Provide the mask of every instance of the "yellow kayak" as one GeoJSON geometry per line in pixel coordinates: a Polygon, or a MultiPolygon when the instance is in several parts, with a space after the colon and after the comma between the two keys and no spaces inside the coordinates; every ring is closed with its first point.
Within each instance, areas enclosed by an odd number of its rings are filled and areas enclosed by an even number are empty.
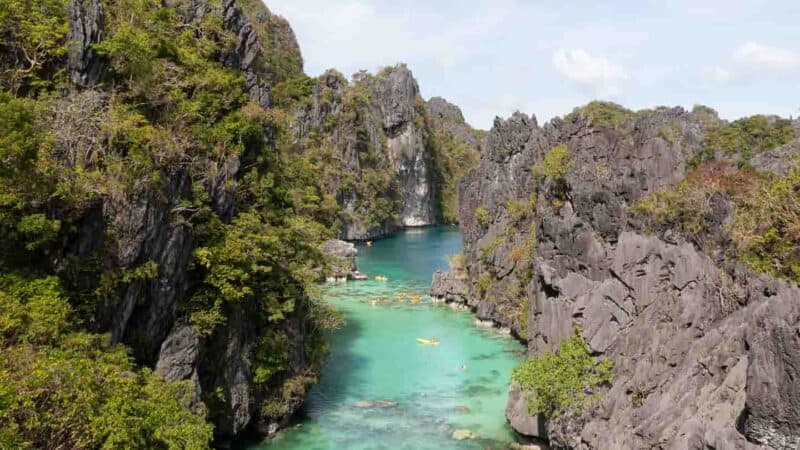
{"type": "Polygon", "coordinates": [[[421,338],[417,338],[416,341],[421,344],[426,345],[435,346],[439,344],[439,343],[438,339],[434,338],[428,339],[421,338]]]}

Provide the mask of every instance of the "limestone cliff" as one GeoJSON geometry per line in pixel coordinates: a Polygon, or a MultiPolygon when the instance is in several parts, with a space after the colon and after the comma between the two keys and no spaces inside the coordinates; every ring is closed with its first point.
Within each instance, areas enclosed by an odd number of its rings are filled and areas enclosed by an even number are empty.
{"type": "MultiPolygon", "coordinates": [[[[558,448],[796,448],[799,422],[795,413],[798,387],[793,368],[800,360],[793,348],[800,319],[800,291],[795,285],[753,272],[729,256],[733,244],[725,226],[733,220],[733,201],[724,192],[709,192],[698,212],[702,233],[690,233],[676,225],[656,227],[633,212],[632,205],[654,193],[676,188],[709,149],[709,135],[727,125],[700,107],[689,113],[677,107],[631,113],[594,104],[540,127],[535,118],[518,114],[494,123],[479,163],[459,184],[459,212],[469,284],[458,288],[447,274],[437,274],[432,292],[454,302],[464,297],[480,318],[508,327],[527,344],[532,357],[558,348],[561,341],[573,335],[576,325],[593,355],[614,361],[613,382],[601,390],[599,400],[580,413],[547,420],[529,415],[523,393],[512,389],[506,413],[512,425],[522,433],[547,439],[558,448]]],[[[759,152],[752,165],[767,170],[786,171],[780,152],[792,152],[794,143],[775,151],[759,152]]]]}
{"type": "Polygon", "coordinates": [[[279,101],[296,112],[291,120],[294,144],[303,155],[317,165],[325,192],[334,198],[341,209],[340,238],[348,240],[368,240],[385,236],[402,227],[424,226],[439,223],[444,215],[443,198],[455,205],[455,179],[476,161],[479,144],[474,132],[464,121],[458,108],[439,99],[426,103],[410,70],[404,64],[386,68],[374,75],[365,72],[355,73],[352,83],[333,69],[317,79],[293,80],[278,87],[279,101]],[[455,147],[452,141],[468,147],[466,151],[455,147]],[[456,130],[456,137],[451,136],[451,130],[456,130]]]}
{"type": "MultiPolygon", "coordinates": [[[[240,154],[209,159],[191,167],[187,156],[179,165],[164,161],[156,167],[161,183],[149,183],[147,179],[136,180],[134,188],[114,190],[98,197],[77,222],[78,238],[68,247],[62,270],[69,271],[68,261],[98,258],[101,271],[132,271],[142,267],[157,267],[155,274],[132,279],[98,305],[93,327],[97,332],[110,332],[113,341],[130,345],[138,363],[153,367],[169,381],[191,380],[195,387],[194,408],[204,402],[209,407],[220,446],[249,428],[272,434],[303,401],[303,389],[282,393],[282,382],[307,377],[310,372],[308,307],[301,296],[296,297],[297,307],[281,322],[265,325],[257,321],[260,298],[248,297],[239,304],[226,306],[224,324],[217,326],[211,334],[203,335],[187,323],[187,313],[199,290],[197,274],[192,274],[192,253],[198,246],[194,225],[188,220],[186,203],[205,195],[218,219],[229,223],[238,213],[237,187],[240,174],[240,154]],[[271,380],[271,388],[256,387],[253,359],[259,342],[279,329],[291,338],[286,349],[288,370],[271,380]],[[273,396],[287,396],[288,402],[278,413],[266,413],[263,406],[273,396]],[[197,178],[201,176],[203,193],[197,193],[197,178]]],[[[178,10],[184,23],[201,23],[206,17],[219,18],[225,31],[235,37],[230,46],[216,56],[221,64],[242,74],[250,101],[268,109],[272,106],[269,93],[273,84],[302,72],[302,59],[289,25],[258,3],[225,0],[218,5],[204,1],[166,2],[167,6],[178,10]]],[[[69,116],[54,112],[56,121],[86,135],[86,141],[72,142],[70,133],[58,133],[57,145],[66,148],[74,146],[87,152],[105,145],[98,123],[108,119],[112,98],[101,81],[105,62],[93,49],[108,33],[104,32],[104,3],[98,0],[74,1],[69,6],[70,49],[68,62],[72,84],[90,90],[73,90],[61,101],[58,111],[80,111],[80,115],[69,116]]],[[[103,282],[103,277],[83,279],[88,288],[103,282]]],[[[262,140],[271,141],[270,129],[264,128],[262,140]]]]}

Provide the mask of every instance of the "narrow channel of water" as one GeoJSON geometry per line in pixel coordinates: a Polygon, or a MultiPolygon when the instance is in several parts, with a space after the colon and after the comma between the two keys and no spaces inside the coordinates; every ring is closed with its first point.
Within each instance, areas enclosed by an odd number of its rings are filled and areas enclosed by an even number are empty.
{"type": "Polygon", "coordinates": [[[312,389],[304,408],[302,419],[268,443],[251,447],[251,450],[378,449],[467,449],[506,448],[513,436],[504,419],[504,409],[510,371],[523,355],[523,346],[496,331],[475,328],[472,313],[452,311],[448,306],[432,304],[427,294],[433,271],[447,268],[446,255],[461,251],[461,236],[455,227],[439,227],[407,231],[393,238],[377,241],[371,246],[359,246],[358,266],[371,280],[323,287],[324,298],[347,315],[348,325],[331,336],[331,354],[318,385],[312,389]],[[474,440],[454,441],[452,434],[455,429],[469,429],[481,438],[474,440]],[[432,347],[418,343],[417,338],[437,338],[440,344],[432,347]],[[421,295],[421,304],[412,304],[415,295],[421,295]],[[388,281],[375,281],[377,275],[388,277],[388,281]]]}

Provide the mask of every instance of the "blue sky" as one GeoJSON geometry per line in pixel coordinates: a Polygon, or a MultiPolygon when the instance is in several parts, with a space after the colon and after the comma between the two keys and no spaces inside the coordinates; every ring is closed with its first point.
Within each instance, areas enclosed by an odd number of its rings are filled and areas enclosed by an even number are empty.
{"type": "Polygon", "coordinates": [[[471,125],[489,129],[495,116],[505,117],[517,110],[538,116],[540,123],[595,98],[612,100],[634,109],[663,105],[681,105],[688,108],[699,102],[713,107],[727,120],[763,112],[797,117],[800,111],[800,0],[745,1],[738,0],[604,1],[453,0],[264,0],[270,9],[291,21],[303,52],[306,72],[314,77],[332,66],[349,76],[361,68],[374,71],[383,66],[405,61],[414,73],[424,97],[441,96],[460,106],[471,125]]]}

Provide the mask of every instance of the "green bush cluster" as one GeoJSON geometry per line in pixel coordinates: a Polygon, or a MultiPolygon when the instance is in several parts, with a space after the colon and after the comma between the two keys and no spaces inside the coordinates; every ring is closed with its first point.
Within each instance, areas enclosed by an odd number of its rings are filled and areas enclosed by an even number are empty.
{"type": "Polygon", "coordinates": [[[707,128],[704,143],[706,149],[705,154],[713,155],[719,152],[725,157],[732,157],[737,156],[742,161],[746,161],[759,152],[777,147],[787,143],[796,137],[796,132],[790,120],[779,118],[773,118],[761,115],[757,115],[737,120],[729,124],[713,125],[707,128]]]}
{"type": "Polygon", "coordinates": [[[580,333],[577,329],[575,335],[561,342],[559,349],[555,352],[547,351],[541,355],[528,359],[515,368],[512,374],[512,383],[519,387],[525,395],[528,403],[529,414],[540,414],[546,418],[553,418],[576,413],[591,404],[599,394],[596,390],[604,384],[610,383],[612,379],[613,360],[608,359],[598,360],[590,354],[580,333]]]}
{"type": "Polygon", "coordinates": [[[727,257],[742,261],[753,270],[785,278],[800,284],[800,258],[797,253],[800,242],[800,164],[784,176],[769,174],[759,174],[749,169],[740,169],[720,161],[705,163],[687,174],[684,180],[676,186],[651,194],[628,207],[631,212],[644,220],[645,227],[651,230],[672,229],[688,237],[702,247],[710,231],[711,197],[721,193],[733,203],[732,220],[727,222],[723,230],[733,238],[727,257]]]}
{"type": "Polygon", "coordinates": [[[533,168],[533,174],[538,178],[547,178],[558,181],[564,179],[569,168],[570,160],[570,153],[568,147],[562,143],[552,148],[545,154],[543,159],[535,164],[533,168]]]}
{"type": "Polygon", "coordinates": [[[479,206],[475,211],[474,214],[476,222],[482,227],[487,227],[490,222],[490,214],[487,208],[483,206],[479,206]]]}
{"type": "Polygon", "coordinates": [[[435,161],[435,169],[437,182],[439,190],[439,208],[443,223],[458,223],[457,182],[479,161],[479,153],[459,140],[449,131],[444,127],[434,127],[431,136],[431,145],[435,161]]]}
{"type": "Polygon", "coordinates": [[[785,278],[800,286],[800,208],[800,162],[790,173],[783,177],[767,177],[753,194],[738,201],[734,213],[734,219],[729,227],[738,251],[744,262],[754,270],[785,278]]]}
{"type": "MultiPolygon", "coordinates": [[[[108,65],[97,89],[78,91],[69,87],[65,67],[67,25],[65,0],[7,0],[0,9],[0,235],[0,425],[0,448],[207,448],[213,435],[204,410],[189,410],[188,401],[194,394],[190,383],[168,383],[134,358],[130,349],[94,332],[97,309],[114,304],[122,287],[155,279],[161,269],[154,261],[117,266],[113,225],[97,234],[98,248],[87,256],[70,253],[86,213],[110,198],[133,201],[143,195],[165,202],[164,187],[180,172],[191,180],[191,189],[172,210],[172,224],[190,229],[195,247],[189,274],[189,301],[179,305],[177,320],[189,322],[205,339],[222,332],[230,314],[246,307],[261,339],[248,357],[255,373],[254,397],[299,393],[296,371],[288,356],[293,350],[308,355],[313,366],[304,368],[303,380],[314,380],[314,366],[324,354],[323,329],[339,326],[342,321],[314,298],[312,264],[322,259],[317,245],[330,235],[339,213],[334,199],[323,194],[315,168],[324,165],[324,154],[313,164],[295,157],[285,112],[250,103],[243,74],[220,63],[222,52],[230,50],[236,37],[224,30],[218,9],[211,9],[199,21],[184,21],[179,11],[156,0],[104,1],[105,18],[104,39],[94,47],[108,65]],[[218,217],[209,194],[209,182],[219,175],[217,168],[235,156],[242,162],[238,176],[225,185],[235,197],[237,215],[232,218],[218,217]],[[312,333],[298,345],[288,337],[297,322],[312,333]],[[35,59],[25,63],[24,53],[35,59]]],[[[246,2],[246,15],[254,17],[262,51],[259,62],[270,82],[277,83],[281,108],[309,94],[310,82],[301,76],[302,62],[284,21],[269,14],[260,2],[246,2]]]]}
{"type": "Polygon", "coordinates": [[[579,115],[587,118],[593,126],[618,130],[630,122],[636,117],[636,113],[612,102],[595,100],[581,107],[577,107],[569,114],[564,118],[569,121],[575,120],[579,115]]]}
{"type": "Polygon", "coordinates": [[[75,326],[74,312],[57,276],[35,278],[12,273],[0,274],[0,430],[0,448],[51,448],[55,445],[71,448],[148,448],[197,449],[206,448],[210,444],[212,428],[205,420],[205,411],[192,412],[184,406],[193,394],[193,387],[186,383],[167,383],[149,370],[137,368],[123,345],[111,345],[109,336],[89,334],[75,326]]]}

